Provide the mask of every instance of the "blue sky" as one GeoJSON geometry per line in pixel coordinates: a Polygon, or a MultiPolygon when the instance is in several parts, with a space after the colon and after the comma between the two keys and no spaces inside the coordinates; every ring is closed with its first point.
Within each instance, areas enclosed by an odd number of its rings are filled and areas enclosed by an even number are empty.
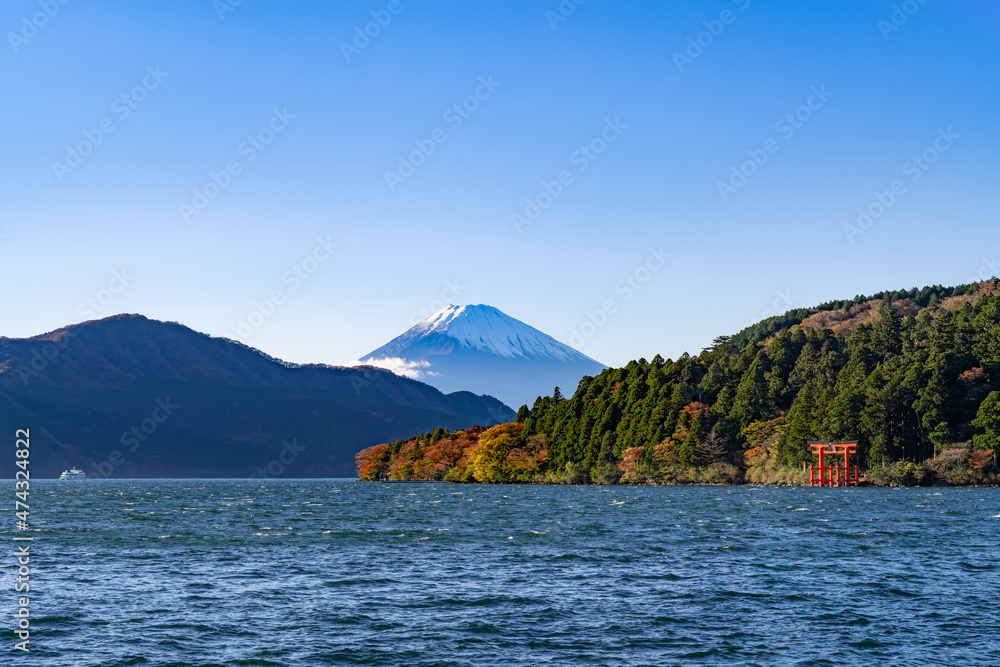
{"type": "Polygon", "coordinates": [[[25,337],[98,316],[130,311],[239,339],[289,361],[346,363],[380,346],[443,302],[491,304],[608,364],[698,351],[713,339],[779,311],[886,289],[969,282],[998,272],[1000,45],[1000,9],[994,2],[892,2],[782,3],[753,0],[674,3],[550,2],[354,2],[163,0],[143,2],[12,0],[0,7],[0,74],[6,101],[1,107],[0,336],[25,337]],[[859,226],[859,207],[874,214],[859,226]]]}

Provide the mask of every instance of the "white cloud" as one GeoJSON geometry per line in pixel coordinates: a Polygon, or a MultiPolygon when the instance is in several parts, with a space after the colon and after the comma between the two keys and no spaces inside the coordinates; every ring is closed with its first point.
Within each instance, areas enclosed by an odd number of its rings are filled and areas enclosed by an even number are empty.
{"type": "Polygon", "coordinates": [[[427,369],[431,366],[429,362],[424,360],[412,361],[396,357],[384,357],[379,359],[371,358],[361,361],[357,361],[352,365],[370,365],[388,370],[398,375],[415,379],[421,379],[425,377],[439,375],[427,369]]]}

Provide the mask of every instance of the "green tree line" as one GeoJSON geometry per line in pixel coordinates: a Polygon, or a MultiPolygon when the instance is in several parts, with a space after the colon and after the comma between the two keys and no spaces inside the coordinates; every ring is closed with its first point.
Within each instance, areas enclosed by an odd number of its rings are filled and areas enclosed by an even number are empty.
{"type": "Polygon", "coordinates": [[[669,481],[683,469],[709,466],[741,468],[767,456],[773,465],[802,468],[813,459],[807,442],[857,440],[860,466],[886,468],[899,461],[922,462],[962,443],[988,467],[989,455],[1000,449],[1000,302],[995,282],[948,288],[939,286],[890,292],[798,310],[764,320],[731,337],[719,337],[696,357],[642,359],[582,380],[573,395],[565,398],[558,389],[518,411],[516,421],[525,425],[525,436],[546,435],[550,470],[586,481],[669,481]],[[844,326],[810,327],[810,320],[822,321],[823,313],[844,326]]]}
{"type": "Polygon", "coordinates": [[[857,463],[876,484],[918,484],[936,480],[962,484],[1000,483],[996,454],[1000,449],[1000,293],[995,279],[986,283],[885,292],[793,311],[764,320],[732,336],[721,336],[695,357],[640,359],[582,380],[570,397],[559,390],[519,409],[514,424],[449,433],[441,429],[412,439],[374,447],[357,454],[361,479],[433,479],[449,481],[579,483],[678,483],[805,482],[813,456],[809,441],[858,441],[857,463]]]}

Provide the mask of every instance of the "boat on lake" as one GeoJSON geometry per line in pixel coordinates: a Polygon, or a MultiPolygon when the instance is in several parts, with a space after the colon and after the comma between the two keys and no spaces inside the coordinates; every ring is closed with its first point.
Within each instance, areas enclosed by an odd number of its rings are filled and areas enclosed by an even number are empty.
{"type": "Polygon", "coordinates": [[[86,479],[86,473],[74,467],[69,470],[62,472],[59,478],[61,480],[82,480],[86,479]]]}

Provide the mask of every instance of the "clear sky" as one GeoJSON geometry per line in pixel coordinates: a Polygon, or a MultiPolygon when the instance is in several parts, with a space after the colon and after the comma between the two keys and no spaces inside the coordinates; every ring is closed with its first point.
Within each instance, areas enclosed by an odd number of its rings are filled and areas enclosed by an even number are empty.
{"type": "Polygon", "coordinates": [[[718,0],[710,2],[557,2],[166,0],[8,0],[0,6],[1,160],[0,165],[0,336],[29,336],[88,319],[130,311],[237,338],[278,357],[300,362],[345,363],[375,349],[445,302],[490,304],[612,366],[643,356],[691,353],[776,311],[888,289],[969,282],[999,273],[1000,9],[995,1],[944,2],[849,0],[801,3],[718,0]]]}

